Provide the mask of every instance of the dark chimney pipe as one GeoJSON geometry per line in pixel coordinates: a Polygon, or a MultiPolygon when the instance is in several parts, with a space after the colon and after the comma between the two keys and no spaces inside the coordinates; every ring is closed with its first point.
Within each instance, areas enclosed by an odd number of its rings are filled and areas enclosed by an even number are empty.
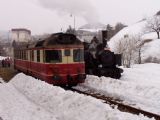
{"type": "Polygon", "coordinates": [[[108,31],[106,30],[102,30],[102,37],[103,47],[105,48],[107,45],[107,35],[108,31]]]}

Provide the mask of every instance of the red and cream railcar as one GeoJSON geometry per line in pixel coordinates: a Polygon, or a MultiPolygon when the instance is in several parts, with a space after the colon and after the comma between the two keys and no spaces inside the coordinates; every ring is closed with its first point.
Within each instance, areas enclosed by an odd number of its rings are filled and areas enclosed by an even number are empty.
{"type": "Polygon", "coordinates": [[[45,81],[51,84],[56,85],[66,85],[73,86],[78,84],[84,82],[85,78],[85,71],[84,54],[84,50],[83,43],[73,35],[71,34],[58,33],[52,35],[46,39],[42,41],[40,41],[35,44],[31,46],[25,47],[27,48],[17,46],[14,51],[15,53],[14,65],[15,69],[16,69],[30,75],[45,81]]]}

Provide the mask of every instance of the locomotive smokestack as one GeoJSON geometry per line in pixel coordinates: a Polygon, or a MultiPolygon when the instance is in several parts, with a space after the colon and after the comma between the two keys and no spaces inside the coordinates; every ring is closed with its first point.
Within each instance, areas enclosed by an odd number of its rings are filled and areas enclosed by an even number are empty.
{"type": "Polygon", "coordinates": [[[107,41],[107,40],[108,34],[107,36],[108,32],[107,30],[102,30],[102,37],[103,47],[104,47],[108,46],[107,41]]]}

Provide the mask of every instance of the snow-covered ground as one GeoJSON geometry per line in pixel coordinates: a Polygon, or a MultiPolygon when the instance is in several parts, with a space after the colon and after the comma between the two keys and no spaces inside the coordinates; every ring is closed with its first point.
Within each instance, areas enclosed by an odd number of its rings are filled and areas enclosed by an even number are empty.
{"type": "Polygon", "coordinates": [[[2,60],[6,58],[7,57],[0,56],[0,60],[2,60]]]}
{"type": "MultiPolygon", "coordinates": [[[[0,83],[0,117],[4,120],[98,120],[150,120],[142,115],[138,115],[140,116],[129,114],[130,113],[121,112],[115,108],[116,109],[112,109],[109,105],[104,104],[102,101],[95,99],[91,97],[76,93],[70,91],[66,91],[61,88],[50,85],[44,82],[25,75],[21,73],[13,78],[9,83],[0,83]]],[[[88,76],[85,85],[92,86],[92,84],[98,83],[96,88],[102,88],[101,86],[105,85],[105,88],[108,81],[111,86],[109,87],[113,87],[111,83],[116,84],[115,88],[119,88],[120,92],[125,92],[121,86],[125,82],[127,83],[127,81],[122,81],[114,80],[105,77],[99,78],[92,76],[88,76]]],[[[127,78],[122,78],[122,79],[127,80],[127,78]]],[[[130,83],[130,77],[129,80],[130,83]]],[[[129,84],[128,87],[129,90],[129,84]]]]}
{"type": "Polygon", "coordinates": [[[124,68],[124,72],[120,80],[116,80],[111,78],[101,77],[101,78],[94,76],[88,76],[85,83],[80,85],[80,86],[75,87],[78,89],[82,89],[82,86],[89,87],[97,91],[102,94],[112,97],[116,99],[123,100],[125,104],[129,104],[137,108],[138,108],[151,112],[155,113],[160,114],[160,73],[160,64],[149,63],[151,64],[147,64],[135,65],[131,67],[133,68],[124,68]]]}

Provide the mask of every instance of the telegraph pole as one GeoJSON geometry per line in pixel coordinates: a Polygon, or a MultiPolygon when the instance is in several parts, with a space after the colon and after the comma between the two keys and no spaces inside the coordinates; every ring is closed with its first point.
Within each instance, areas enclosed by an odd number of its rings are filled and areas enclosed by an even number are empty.
{"type": "Polygon", "coordinates": [[[70,17],[73,17],[73,27],[75,31],[75,29],[76,25],[75,27],[76,21],[75,15],[71,14],[70,17]]]}
{"type": "Polygon", "coordinates": [[[75,16],[73,16],[74,18],[74,31],[75,29],[75,16]]]}

